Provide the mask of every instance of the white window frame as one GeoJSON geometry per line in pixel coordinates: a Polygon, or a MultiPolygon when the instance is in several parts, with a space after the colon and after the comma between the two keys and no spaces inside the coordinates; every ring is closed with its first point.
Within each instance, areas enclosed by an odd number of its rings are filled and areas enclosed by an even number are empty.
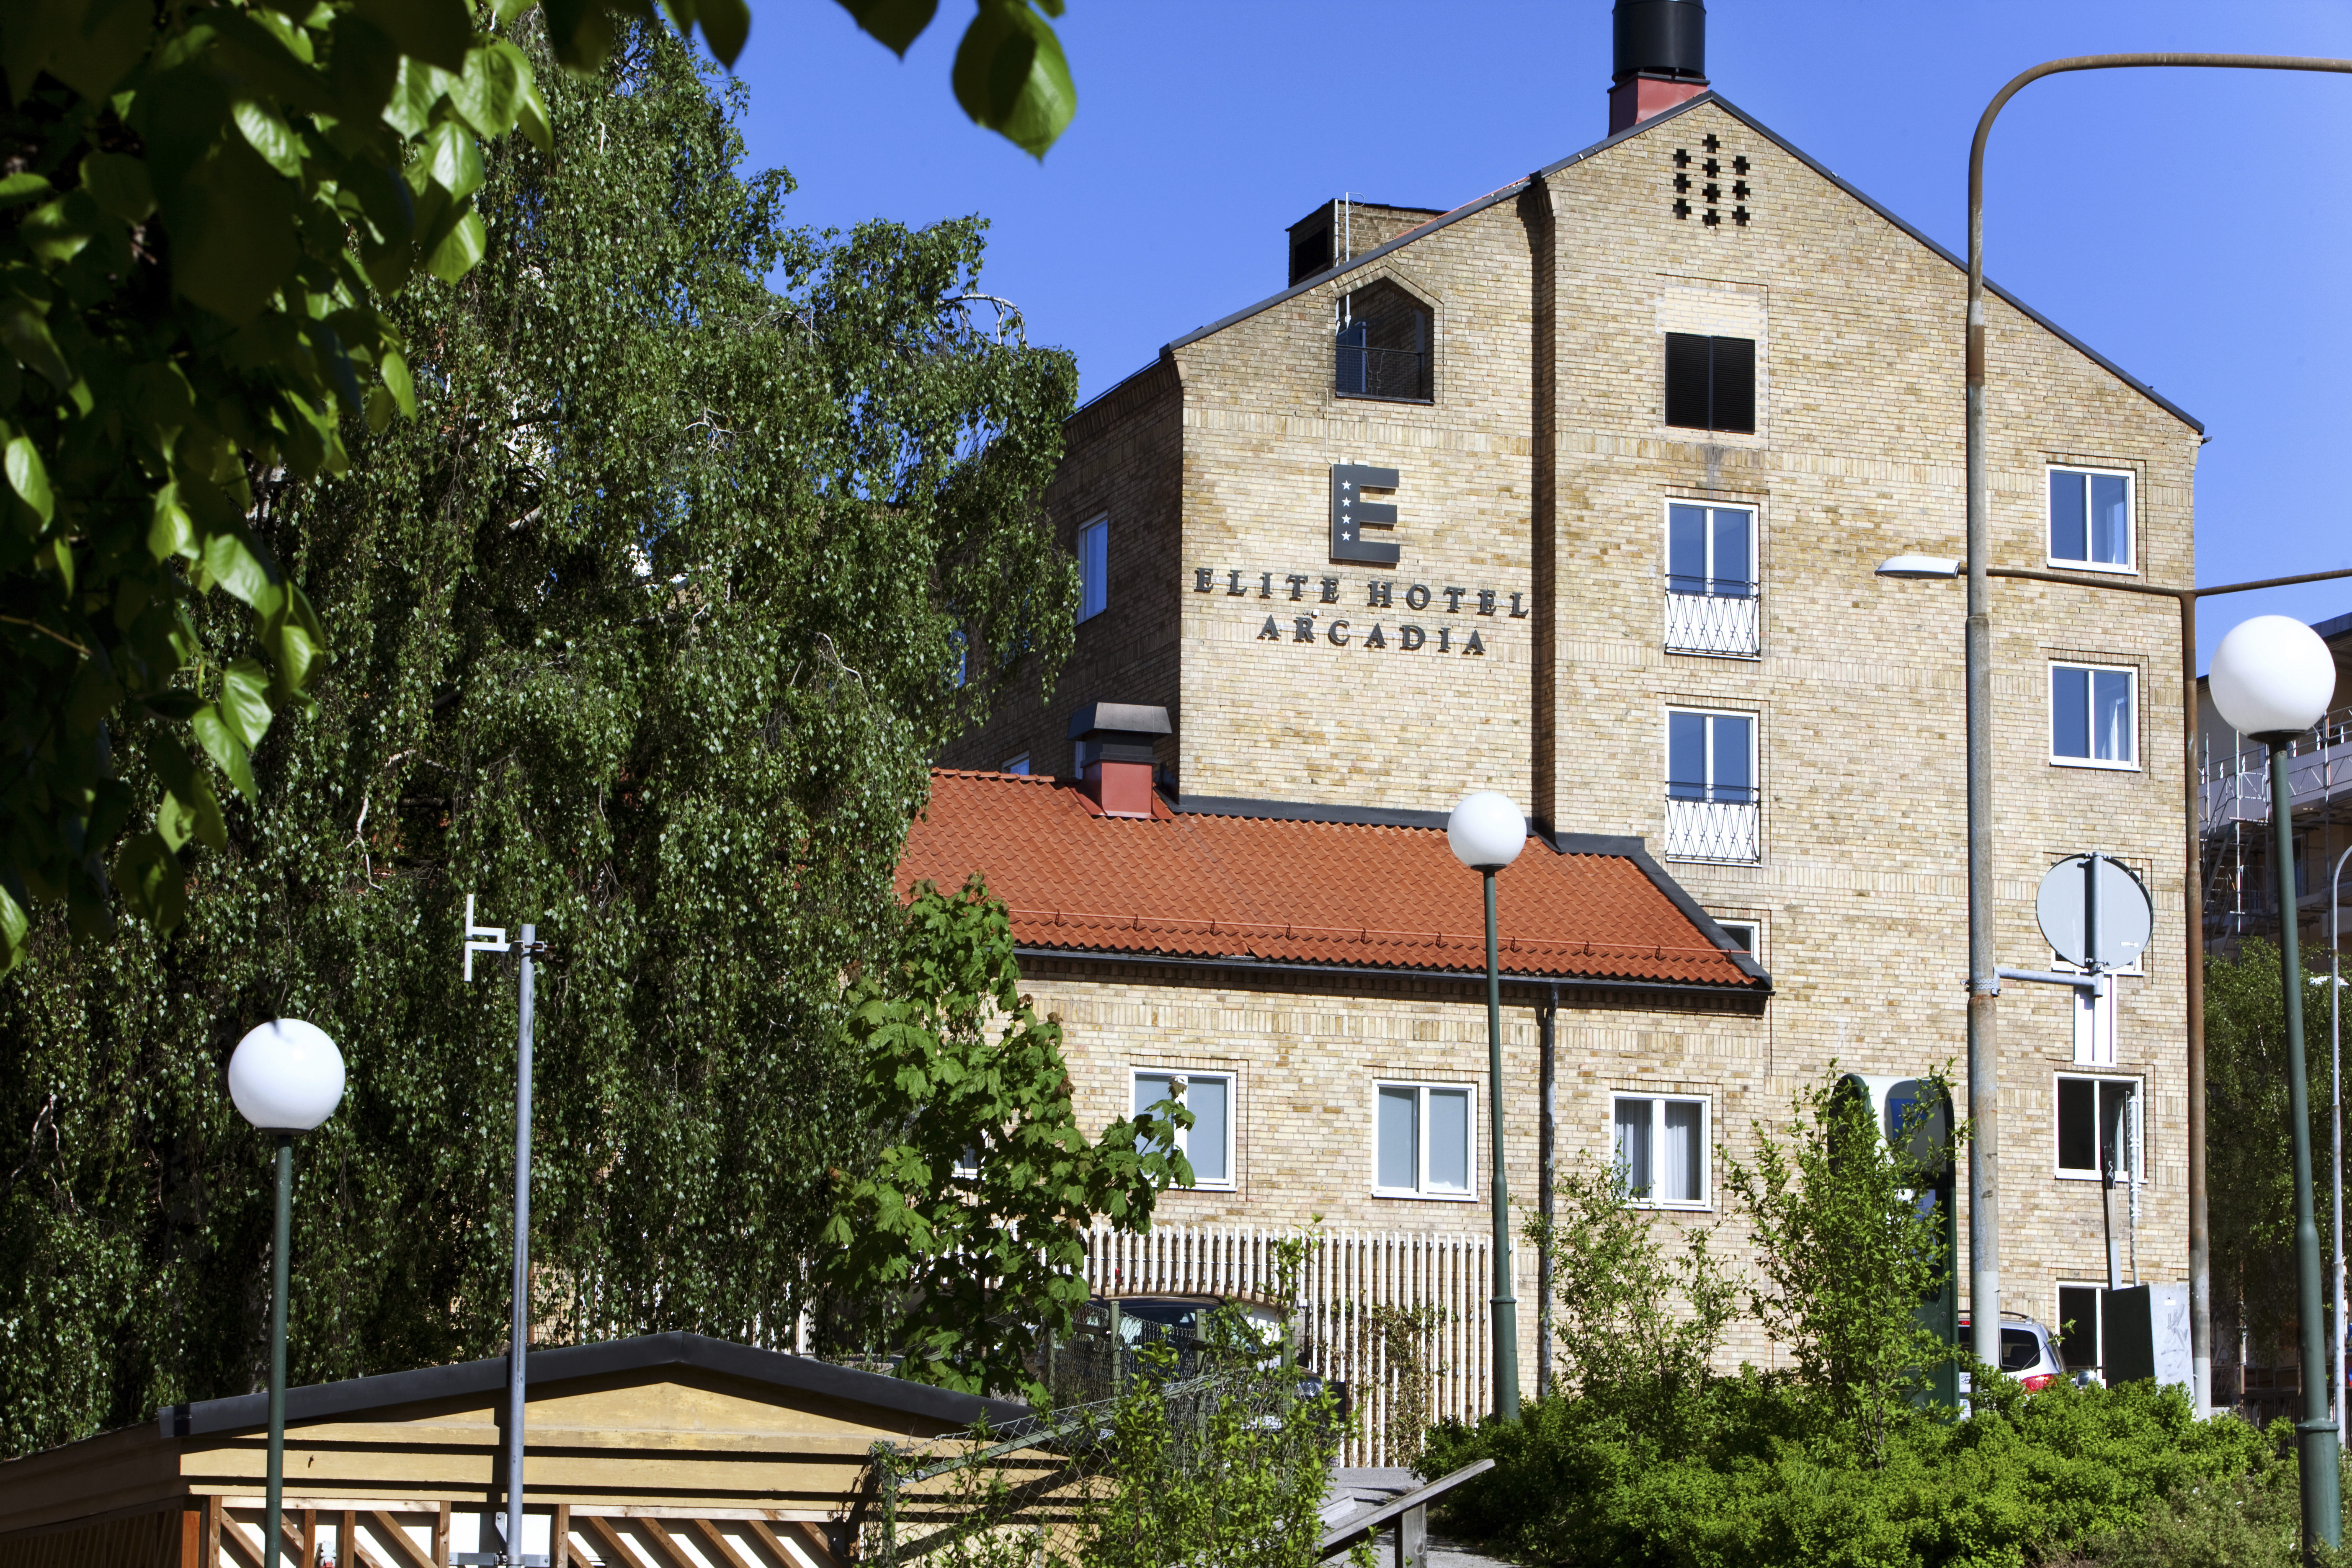
{"type": "MultiPolygon", "coordinates": [[[[1762,713],[1752,710],[1706,708],[1669,702],[1663,710],[1661,735],[1663,763],[1660,785],[1666,822],[1664,858],[1714,864],[1754,865],[1762,862],[1761,777],[1762,713]],[[1747,803],[1679,798],[1673,792],[1673,720],[1676,714],[1694,715],[1706,719],[1738,718],[1747,721],[1748,739],[1748,771],[1752,799],[1747,803]],[[1745,853],[1705,854],[1686,842],[1678,843],[1675,819],[1678,808],[1705,826],[1711,818],[1728,820],[1740,812],[1747,814],[1744,840],[1736,847],[1745,853]]],[[[1706,727],[1706,787],[1714,789],[1715,728],[1711,722],[1706,727]]]]}
{"type": "MultiPolygon", "coordinates": [[[[2147,1181],[2146,1146],[2147,1083],[2143,1075],[2074,1069],[2053,1070],[2052,1080],[2052,1170],[2055,1180],[2096,1183],[2105,1180],[2095,1168],[2088,1170],[2060,1165],[2061,1143],[2059,1082],[2065,1080],[2128,1084],[2133,1089],[2133,1110],[2127,1120],[2126,1145],[2131,1166],[2118,1186],[2144,1186],[2147,1181]]],[[[2093,1114],[2096,1116],[2095,1091],[2093,1114]]]]}
{"type": "Polygon", "coordinates": [[[1763,938],[1762,922],[1759,919],[1714,917],[1718,925],[1728,932],[1745,931],[1748,936],[1748,942],[1745,952],[1760,964],[1763,961],[1761,945],[1763,938]]]}
{"type": "Polygon", "coordinates": [[[1024,751],[1004,760],[999,771],[1007,773],[1027,776],[1031,773],[1031,752],[1024,751]]]}
{"type": "Polygon", "coordinates": [[[2140,671],[2136,664],[2096,664],[2082,660],[2053,658],[2046,661],[2045,688],[2045,737],[2050,766],[2133,773],[2142,772],[2145,749],[2140,671]],[[2093,675],[2121,672],[2128,676],[2133,759],[2127,762],[2061,755],[2055,752],[2056,700],[2054,677],[2061,669],[2084,671],[2093,675]]]}
{"type": "MultiPolygon", "coordinates": [[[[2045,564],[2054,569],[2122,575],[2138,575],[2137,554],[2139,533],[2136,472],[2130,469],[2103,468],[2061,463],[2045,464],[2043,487],[2045,564]],[[2080,474],[2085,477],[2122,478],[2125,481],[2127,539],[2126,560],[2124,563],[2099,563],[2084,558],[2059,557],[2050,552],[2054,520],[2050,514],[2050,478],[2056,473],[2080,474]]],[[[2085,549],[2090,547],[2086,531],[2085,549]]]]}
{"type": "MultiPolygon", "coordinates": [[[[1730,502],[1671,494],[1663,499],[1660,519],[1663,572],[1669,594],[1679,592],[1674,586],[1672,546],[1673,510],[1677,507],[1697,508],[1709,512],[1737,510],[1747,514],[1749,525],[1750,598],[1761,598],[1760,507],[1752,502],[1730,502]]],[[[1711,525],[1705,535],[1706,581],[1714,582],[1714,533],[1711,525]]],[[[1717,596],[1710,595],[1687,595],[1684,596],[1717,596]]]]}
{"type": "MultiPolygon", "coordinates": [[[[1196,1178],[1192,1191],[1233,1191],[1238,1189],[1238,1133],[1241,1111],[1237,1072],[1231,1068],[1196,1068],[1171,1065],[1131,1064],[1129,1076],[1130,1117],[1149,1108],[1137,1102],[1136,1081],[1141,1076],[1183,1077],[1189,1089],[1192,1080],[1212,1079],[1223,1080],[1227,1086],[1228,1107],[1224,1168],[1228,1175],[1218,1180],[1196,1178]]],[[[1179,1128],[1175,1147],[1190,1160],[1194,1129],[1179,1128]]]]}
{"type": "Polygon", "coordinates": [[[1080,579],[1080,597],[1076,620],[1084,623],[1105,612],[1108,607],[1108,513],[1104,512],[1080,525],[1076,533],[1076,552],[1080,579]],[[1090,537],[1098,534],[1101,540],[1100,552],[1101,563],[1098,575],[1090,577],[1087,567],[1090,537]]]}
{"type": "Polygon", "coordinates": [[[1668,1199],[1653,1196],[1628,1198],[1628,1207],[1709,1213],[1715,1208],[1712,1161],[1712,1137],[1715,1128],[1711,1094],[1660,1093],[1643,1089],[1611,1090],[1608,1108],[1607,1143],[1612,1166],[1615,1155],[1614,1132],[1619,1104],[1630,1101],[1649,1103],[1651,1110],[1652,1148],[1654,1161],[1661,1134],[1662,1109],[1667,1103],[1693,1103],[1700,1106],[1700,1197],[1696,1200],[1668,1199]]]}
{"type": "MultiPolygon", "coordinates": [[[[1761,508],[1751,502],[1727,503],[1670,494],[1664,499],[1660,514],[1661,576],[1665,591],[1664,645],[1666,652],[1755,661],[1761,658],[1761,508]],[[1696,508],[1709,513],[1734,510],[1748,519],[1749,593],[1743,596],[1679,591],[1673,567],[1673,513],[1676,507],[1696,508]]],[[[1710,517],[1703,541],[1706,584],[1714,583],[1715,532],[1710,517]]]]}
{"type": "Polygon", "coordinates": [[[1466,1204],[1475,1203],[1480,1131],[1476,1083],[1466,1080],[1451,1080],[1376,1078],[1370,1088],[1371,1136],[1370,1144],[1371,1195],[1381,1198],[1466,1204]],[[1429,1150],[1431,1121],[1427,1112],[1427,1091],[1433,1089],[1465,1093],[1467,1117],[1465,1187],[1460,1192],[1432,1190],[1429,1184],[1429,1150]],[[1381,1186],[1380,1179],[1380,1100],[1382,1089],[1408,1089],[1417,1091],[1416,1187],[1403,1188],[1381,1186]]]}

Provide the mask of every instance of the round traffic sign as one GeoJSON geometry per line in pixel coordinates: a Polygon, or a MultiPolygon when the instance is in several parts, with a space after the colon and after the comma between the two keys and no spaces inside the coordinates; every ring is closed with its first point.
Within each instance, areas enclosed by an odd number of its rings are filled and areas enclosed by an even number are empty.
{"type": "Polygon", "coordinates": [[[2037,913],[2042,932],[2060,959],[2087,969],[2095,957],[2100,969],[2129,967],[2145,949],[2152,931],[2152,903],[2146,889],[2130,870],[2115,858],[2101,853],[2073,856],[2053,866],[2042,880],[2037,897],[2037,913]]]}

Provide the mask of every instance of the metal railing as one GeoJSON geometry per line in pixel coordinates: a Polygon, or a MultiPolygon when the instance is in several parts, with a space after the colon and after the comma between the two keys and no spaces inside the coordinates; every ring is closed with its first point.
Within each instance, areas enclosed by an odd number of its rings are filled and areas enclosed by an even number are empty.
{"type": "Polygon", "coordinates": [[[1760,602],[1753,584],[1695,578],[1669,577],[1665,597],[1664,647],[1667,651],[1717,656],[1755,658],[1760,655],[1760,602]]]}
{"type": "Polygon", "coordinates": [[[1429,401],[1433,398],[1431,357],[1428,352],[1376,348],[1340,343],[1337,350],[1335,390],[1344,395],[1410,401],[1429,401]]]}
{"type": "Polygon", "coordinates": [[[1730,863],[1754,863],[1760,860],[1760,806],[1752,801],[1677,799],[1670,797],[1667,802],[1664,855],[1671,859],[1730,863]]]}
{"type": "MultiPolygon", "coordinates": [[[[2256,746],[2229,756],[2206,758],[2200,764],[2200,825],[2207,834],[2223,830],[2234,823],[2266,823],[2270,820],[2271,788],[2267,751],[2256,746]]],[[[2352,792],[2352,706],[2330,711],[2310,732],[2298,737],[2289,747],[2290,811],[2319,805],[2352,792]]]]}

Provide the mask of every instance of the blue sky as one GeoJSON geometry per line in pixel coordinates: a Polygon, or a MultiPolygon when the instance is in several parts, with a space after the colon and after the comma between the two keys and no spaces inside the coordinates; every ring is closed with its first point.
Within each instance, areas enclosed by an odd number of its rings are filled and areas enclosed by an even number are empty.
{"type": "MultiPolygon", "coordinates": [[[[1285,226],[1339,193],[1446,209],[1601,138],[1610,63],[1608,0],[1402,5],[1393,0],[1071,0],[1059,27],[1081,94],[1077,119],[1042,164],[962,119],[947,79],[970,0],[948,0],[904,63],[859,33],[833,0],[768,0],[738,67],[751,98],[745,128],[753,167],[786,166],[798,183],[791,216],[821,228],[881,216],[914,225],[976,212],[993,225],[984,286],[1022,306],[1032,340],[1074,350],[1088,397],[1150,362],[1164,342],[1282,286],[1285,226]]],[[[1988,167],[1987,269],[1995,279],[2203,421],[2210,437],[2198,469],[2199,583],[2210,584],[2352,566],[2352,509],[2328,477],[2352,413],[2352,324],[2344,259],[2352,253],[2352,77],[2166,69],[2072,76],[2032,86],[2003,112],[1988,167]]],[[[1985,101],[2015,71],[2053,56],[2137,49],[2352,57],[2352,6],[2336,0],[1947,2],[1717,0],[1709,11],[1708,70],[1717,90],[1952,250],[1964,245],[1966,147],[1985,101]]],[[[2204,601],[2200,658],[2242,617],[2276,611],[2313,621],[2352,609],[2352,580],[2204,601]]]]}

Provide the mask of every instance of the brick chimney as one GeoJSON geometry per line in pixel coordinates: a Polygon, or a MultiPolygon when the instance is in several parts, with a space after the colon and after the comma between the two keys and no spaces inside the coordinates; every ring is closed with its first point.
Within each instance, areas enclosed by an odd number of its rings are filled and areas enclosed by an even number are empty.
{"type": "Polygon", "coordinates": [[[1070,719],[1067,736],[1076,742],[1076,768],[1086,792],[1108,816],[1148,818],[1151,816],[1156,739],[1172,732],[1165,707],[1099,702],[1082,706],[1070,719]]]}
{"type": "Polygon", "coordinates": [[[1615,135],[1708,89],[1705,68],[1705,10],[1703,0],[1616,0],[1613,12],[1613,84],[1610,93],[1609,134],[1615,135]]]}

